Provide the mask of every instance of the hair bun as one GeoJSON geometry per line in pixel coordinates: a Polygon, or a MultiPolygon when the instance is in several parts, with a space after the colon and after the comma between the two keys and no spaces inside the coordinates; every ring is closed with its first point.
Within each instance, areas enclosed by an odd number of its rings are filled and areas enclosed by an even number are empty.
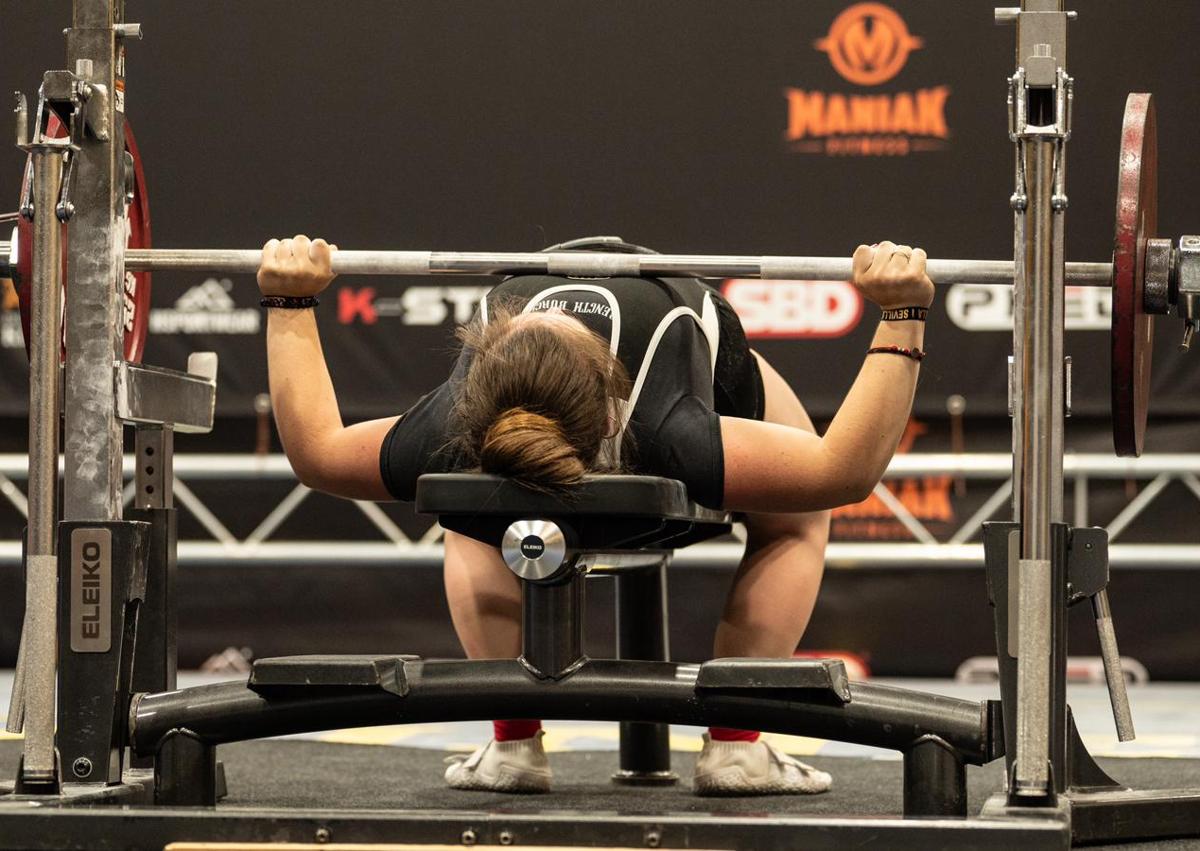
{"type": "Polygon", "coordinates": [[[511,407],[500,413],[495,422],[488,430],[489,434],[497,430],[501,433],[517,429],[531,429],[537,431],[547,431],[556,432],[561,435],[562,431],[555,420],[544,415],[530,411],[522,407],[511,407]]]}
{"type": "Polygon", "coordinates": [[[485,433],[480,451],[480,467],[483,472],[506,476],[534,488],[552,488],[578,483],[586,472],[585,465],[555,419],[520,407],[512,407],[501,412],[485,433]]]}

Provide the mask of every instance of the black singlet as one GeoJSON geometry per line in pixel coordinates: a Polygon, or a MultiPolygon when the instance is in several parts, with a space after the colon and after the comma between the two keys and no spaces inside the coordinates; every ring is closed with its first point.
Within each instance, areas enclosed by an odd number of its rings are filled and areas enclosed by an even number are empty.
{"type": "MultiPolygon", "coordinates": [[[[719,415],[714,406],[714,374],[722,328],[718,312],[719,294],[691,279],[606,278],[592,281],[533,275],[510,278],[497,285],[480,303],[486,321],[488,307],[500,301],[523,303],[525,313],[561,308],[609,342],[634,383],[630,399],[623,408],[637,457],[621,459],[634,472],[680,479],[694,501],[719,508],[723,495],[724,467],[719,415]]],[[[466,465],[452,450],[452,414],[456,387],[466,374],[473,352],[464,348],[448,381],[419,400],[392,428],[382,444],[380,464],[384,485],[397,500],[413,500],[417,478],[424,473],[457,471],[466,465]]]]}

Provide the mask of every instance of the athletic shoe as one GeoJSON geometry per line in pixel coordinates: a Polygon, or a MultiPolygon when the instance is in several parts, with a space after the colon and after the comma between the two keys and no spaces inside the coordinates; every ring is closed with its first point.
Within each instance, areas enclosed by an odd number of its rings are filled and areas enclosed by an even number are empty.
{"type": "Polygon", "coordinates": [[[814,794],[828,791],[832,783],[831,775],[807,765],[784,753],[762,740],[755,742],[733,742],[715,741],[705,732],[703,747],[696,763],[693,787],[696,794],[703,796],[740,796],[786,794],[814,794]]]}
{"type": "Polygon", "coordinates": [[[445,774],[446,781],[451,788],[463,790],[481,790],[514,793],[543,793],[549,791],[552,774],[541,740],[545,731],[540,731],[531,738],[499,742],[493,740],[468,756],[460,755],[448,757],[445,761],[448,765],[445,774]]]}

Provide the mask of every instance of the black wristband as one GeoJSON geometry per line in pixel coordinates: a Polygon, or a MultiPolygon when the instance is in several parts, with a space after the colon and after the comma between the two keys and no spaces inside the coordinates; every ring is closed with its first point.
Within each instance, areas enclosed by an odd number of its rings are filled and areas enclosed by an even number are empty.
{"type": "Polygon", "coordinates": [[[928,307],[912,306],[892,308],[882,310],[881,321],[926,321],[927,315],[929,311],[928,307]]]}
{"type": "Polygon", "coordinates": [[[299,309],[315,308],[319,304],[319,300],[314,296],[263,296],[260,301],[260,306],[264,308],[299,309]]]}
{"type": "Polygon", "coordinates": [[[880,346],[867,349],[867,355],[878,354],[892,354],[906,357],[917,362],[919,362],[926,357],[926,352],[917,348],[908,348],[896,346],[880,346]]]}

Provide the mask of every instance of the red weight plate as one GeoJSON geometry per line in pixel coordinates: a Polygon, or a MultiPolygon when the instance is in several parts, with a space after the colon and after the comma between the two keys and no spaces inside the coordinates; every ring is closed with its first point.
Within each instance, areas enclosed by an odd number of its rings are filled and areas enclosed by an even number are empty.
{"type": "Polygon", "coordinates": [[[1142,451],[1148,410],[1154,318],[1144,310],[1144,264],[1147,240],[1155,237],[1157,232],[1157,144],[1155,114],[1152,96],[1147,93],[1131,93],[1127,100],[1122,131],[1115,219],[1112,290],[1111,384],[1112,421],[1115,451],[1118,456],[1138,456],[1142,451]]]}
{"type": "MultiPolygon", "coordinates": [[[[120,289],[124,295],[124,353],[126,361],[141,362],[148,331],[151,294],[151,277],[149,272],[133,272],[125,271],[120,289]]],[[[134,188],[132,201],[126,205],[126,248],[151,248],[150,213],[144,175],[134,136],[127,121],[124,126],[126,149],[134,159],[134,188]]],[[[17,263],[14,269],[14,282],[19,297],[23,331],[28,349],[31,293],[33,225],[27,220],[19,217],[17,231],[17,263]]],[[[65,136],[67,130],[53,114],[48,121],[47,133],[53,137],[65,136]]],[[[69,228],[63,227],[64,256],[62,276],[65,288],[67,279],[66,244],[69,228]]],[[[23,194],[30,175],[28,159],[22,189],[23,194]]]]}
{"type": "MultiPolygon", "coordinates": [[[[125,356],[127,361],[141,363],[147,338],[151,305],[151,275],[150,271],[134,272],[126,270],[124,274],[122,290],[125,298],[125,356]]],[[[130,124],[126,121],[124,127],[124,137],[125,147],[132,157],[134,172],[133,199],[126,205],[126,249],[148,249],[152,247],[151,236],[151,223],[148,196],[142,163],[130,124]]]]}

